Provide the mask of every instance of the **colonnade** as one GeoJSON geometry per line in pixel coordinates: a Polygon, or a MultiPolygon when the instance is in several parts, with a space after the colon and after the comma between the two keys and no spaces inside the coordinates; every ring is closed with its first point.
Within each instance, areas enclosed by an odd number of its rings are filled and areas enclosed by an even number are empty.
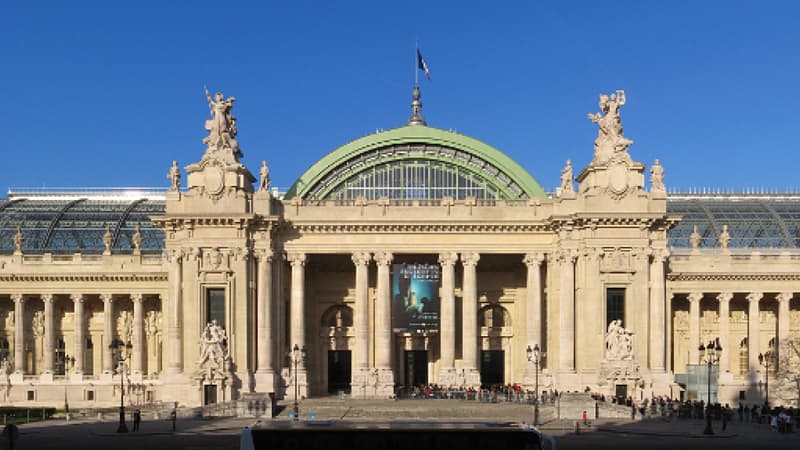
{"type": "MultiPolygon", "coordinates": [[[[25,328],[25,308],[37,297],[43,304],[43,313],[42,364],[39,374],[53,374],[55,370],[56,339],[57,331],[54,305],[57,294],[47,293],[36,295],[16,293],[9,295],[14,305],[14,325],[13,370],[15,374],[32,375],[26,367],[25,328]]],[[[139,292],[127,295],[133,305],[130,342],[131,347],[130,370],[135,375],[143,374],[146,351],[144,302],[146,298],[160,299],[157,294],[147,295],[139,292]]],[[[87,294],[79,293],[68,294],[74,308],[73,350],[64,349],[75,361],[71,372],[76,375],[82,375],[90,362],[85,361],[86,337],[89,326],[86,310],[87,294]]],[[[103,333],[105,340],[103,344],[102,369],[104,373],[111,373],[115,366],[112,349],[109,345],[116,334],[116,324],[115,303],[124,296],[116,296],[109,293],[100,293],[99,297],[103,304],[103,333]]],[[[125,336],[118,336],[125,342],[125,336]]],[[[36,325],[31,323],[31,329],[36,325]]]]}
{"type": "MultiPolygon", "coordinates": [[[[747,313],[747,364],[749,372],[755,372],[759,370],[760,363],[758,356],[761,352],[761,325],[760,321],[761,303],[765,301],[764,292],[747,292],[745,298],[748,304],[747,313]]],[[[730,338],[730,302],[734,298],[735,292],[718,292],[714,298],[717,302],[719,319],[718,328],[720,345],[723,349],[720,359],[720,367],[722,371],[731,371],[730,355],[732,350],[738,346],[730,338]]],[[[686,295],[689,305],[689,364],[696,364],[700,362],[699,347],[701,343],[701,331],[700,326],[701,302],[710,298],[705,292],[693,291],[686,295]]],[[[780,292],[772,298],[777,302],[778,306],[776,338],[779,343],[786,342],[789,337],[790,315],[790,302],[794,294],[790,292],[780,292]]],[[[774,350],[780,352],[782,347],[778,345],[774,350]]],[[[777,357],[776,362],[781,360],[777,357]]]]}

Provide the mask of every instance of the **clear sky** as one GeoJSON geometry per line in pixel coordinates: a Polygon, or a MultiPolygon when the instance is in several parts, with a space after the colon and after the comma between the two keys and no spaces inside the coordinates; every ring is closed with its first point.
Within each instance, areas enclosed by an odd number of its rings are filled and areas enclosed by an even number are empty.
{"type": "Polygon", "coordinates": [[[664,164],[667,188],[711,187],[725,189],[766,188],[774,190],[800,189],[798,174],[800,130],[800,2],[710,1],[391,1],[263,1],[246,4],[224,1],[4,1],[0,5],[0,76],[5,106],[0,111],[4,169],[0,173],[0,189],[28,187],[168,187],[166,174],[173,159],[183,166],[198,161],[203,154],[204,120],[210,115],[202,86],[234,97],[243,161],[256,175],[262,159],[270,165],[273,184],[285,191],[302,172],[328,152],[362,135],[406,124],[414,79],[416,39],[430,68],[432,81],[420,79],[424,113],[429,125],[466,134],[499,148],[529,171],[548,192],[556,186],[565,160],[571,159],[577,172],[591,160],[596,128],[585,115],[597,111],[598,94],[624,88],[628,101],[621,114],[633,159],[650,165],[656,157],[664,164]]]}

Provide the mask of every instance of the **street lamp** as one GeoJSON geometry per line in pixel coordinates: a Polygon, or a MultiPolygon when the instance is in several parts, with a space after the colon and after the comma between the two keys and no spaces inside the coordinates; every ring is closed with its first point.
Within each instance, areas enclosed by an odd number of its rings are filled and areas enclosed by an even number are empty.
{"type": "Polygon", "coordinates": [[[719,338],[714,341],[710,341],[707,346],[700,344],[699,349],[700,355],[703,356],[704,361],[707,365],[708,369],[707,386],[707,398],[706,421],[706,427],[703,433],[709,435],[714,434],[711,423],[711,373],[713,364],[718,364],[721,356],[722,348],[719,342],[719,338]]]}
{"type": "Polygon", "coordinates": [[[538,344],[535,344],[532,350],[529,344],[526,350],[528,362],[532,362],[535,367],[535,385],[534,408],[534,413],[533,426],[539,426],[539,391],[538,374],[541,361],[541,357],[545,355],[544,353],[540,351],[538,344]]]}
{"type": "Polygon", "coordinates": [[[299,404],[298,399],[299,395],[298,364],[306,359],[306,349],[304,345],[301,349],[296,343],[293,348],[289,353],[289,356],[291,360],[290,370],[293,370],[294,390],[294,419],[295,421],[299,420],[299,404]]]}
{"type": "Polygon", "coordinates": [[[68,389],[69,379],[69,372],[73,367],[75,362],[75,358],[71,356],[65,354],[63,362],[64,366],[65,383],[64,396],[64,403],[65,416],[68,420],[69,418],[68,389]]]}
{"type": "Polygon", "coordinates": [[[124,382],[125,370],[124,362],[125,364],[124,349],[130,350],[133,345],[129,342],[125,342],[120,339],[114,338],[109,346],[109,347],[116,354],[118,363],[120,378],[120,419],[117,433],[127,433],[128,431],[125,420],[124,397],[124,382]]]}
{"type": "Polygon", "coordinates": [[[765,390],[765,407],[769,408],[769,389],[768,384],[769,370],[770,366],[774,366],[775,360],[775,351],[769,350],[763,354],[760,353],[758,356],[759,363],[765,367],[765,384],[764,382],[765,390]]]}

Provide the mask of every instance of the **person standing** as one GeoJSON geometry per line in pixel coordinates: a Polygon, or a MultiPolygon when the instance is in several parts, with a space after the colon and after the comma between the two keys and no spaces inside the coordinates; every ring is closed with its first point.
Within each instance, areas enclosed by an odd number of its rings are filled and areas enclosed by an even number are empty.
{"type": "Polygon", "coordinates": [[[141,411],[138,409],[136,409],[133,414],[133,430],[134,432],[138,432],[141,419],[141,411]]]}

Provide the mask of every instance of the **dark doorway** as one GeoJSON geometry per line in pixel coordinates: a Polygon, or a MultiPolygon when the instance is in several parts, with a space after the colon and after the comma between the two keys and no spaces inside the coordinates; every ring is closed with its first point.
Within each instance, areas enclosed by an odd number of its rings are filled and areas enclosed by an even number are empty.
{"type": "Polygon", "coordinates": [[[481,362],[481,385],[487,387],[496,384],[504,384],[504,351],[500,350],[490,350],[488,351],[482,351],[481,362]]]}
{"type": "Polygon", "coordinates": [[[204,385],[204,405],[208,405],[217,403],[217,385],[204,385]]]}
{"type": "Polygon", "coordinates": [[[405,351],[405,382],[406,386],[414,386],[428,383],[428,351],[405,351]]]}
{"type": "Polygon", "coordinates": [[[328,393],[335,393],[343,392],[350,393],[351,389],[351,351],[336,351],[330,350],[328,353],[328,393]]]}
{"type": "Polygon", "coordinates": [[[628,386],[627,385],[619,384],[621,385],[616,385],[616,396],[617,404],[624,405],[626,405],[627,397],[627,390],[628,386]]]}

